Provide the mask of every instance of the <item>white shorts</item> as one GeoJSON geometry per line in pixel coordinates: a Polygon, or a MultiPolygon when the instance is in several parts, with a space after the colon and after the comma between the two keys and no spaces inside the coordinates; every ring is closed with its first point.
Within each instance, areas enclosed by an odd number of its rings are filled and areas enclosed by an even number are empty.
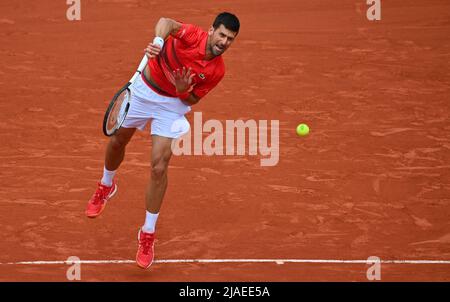
{"type": "Polygon", "coordinates": [[[191,110],[190,106],[185,105],[179,98],[162,96],[156,93],[142,78],[142,76],[138,76],[130,88],[131,92],[130,106],[126,117],[122,125],[125,128],[136,128],[143,130],[148,122],[151,120],[151,134],[171,138],[177,138],[188,132],[190,128],[189,123],[184,115],[191,110]]]}

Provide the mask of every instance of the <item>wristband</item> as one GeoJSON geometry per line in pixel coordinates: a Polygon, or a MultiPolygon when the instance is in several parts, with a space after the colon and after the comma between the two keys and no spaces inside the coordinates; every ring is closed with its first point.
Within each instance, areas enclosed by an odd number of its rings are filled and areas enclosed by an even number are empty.
{"type": "Polygon", "coordinates": [[[160,37],[155,37],[153,40],[153,44],[159,45],[162,50],[164,43],[164,39],[160,37]]]}
{"type": "Polygon", "coordinates": [[[190,93],[189,91],[186,91],[182,93],[177,92],[177,94],[176,92],[178,98],[182,100],[186,100],[188,97],[189,99],[190,93]]]}

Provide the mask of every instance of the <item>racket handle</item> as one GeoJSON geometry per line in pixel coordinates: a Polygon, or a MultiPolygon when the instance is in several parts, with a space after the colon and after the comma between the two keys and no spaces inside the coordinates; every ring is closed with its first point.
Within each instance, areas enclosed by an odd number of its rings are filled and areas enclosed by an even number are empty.
{"type": "Polygon", "coordinates": [[[144,55],[143,59],[141,61],[137,70],[140,72],[144,71],[143,70],[147,64],[148,63],[148,59],[146,55],[144,55]]]}
{"type": "Polygon", "coordinates": [[[137,70],[129,82],[132,83],[134,82],[137,77],[141,74],[148,62],[148,59],[146,55],[145,54],[139,65],[137,70]]]}

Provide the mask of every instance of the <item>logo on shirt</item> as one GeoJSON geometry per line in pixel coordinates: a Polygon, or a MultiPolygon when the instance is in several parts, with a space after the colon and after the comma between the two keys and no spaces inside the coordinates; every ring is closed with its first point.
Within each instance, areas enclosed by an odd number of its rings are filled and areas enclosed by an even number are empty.
{"type": "Polygon", "coordinates": [[[200,73],[199,76],[203,81],[205,79],[205,75],[202,73],[200,73]]]}

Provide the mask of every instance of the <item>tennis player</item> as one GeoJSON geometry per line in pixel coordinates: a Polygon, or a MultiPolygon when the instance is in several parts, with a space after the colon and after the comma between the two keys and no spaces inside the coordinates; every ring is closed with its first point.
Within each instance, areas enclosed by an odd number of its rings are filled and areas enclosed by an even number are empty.
{"type": "Polygon", "coordinates": [[[225,12],[218,15],[207,32],[195,25],[182,23],[168,18],[162,18],[156,23],[154,40],[144,50],[150,61],[141,75],[132,85],[132,94],[129,111],[121,127],[110,139],[106,148],[103,176],[95,192],[89,201],[85,212],[88,217],[94,218],[101,214],[110,198],[117,192],[117,185],[113,178],[124,158],[126,146],[137,129],[143,130],[147,123],[151,120],[152,153],[151,160],[151,177],[146,193],[146,216],[144,224],[138,231],[138,249],[136,257],[137,266],[147,268],[153,263],[154,253],[155,227],[168,182],[168,165],[172,154],[171,149],[172,140],[177,138],[189,131],[190,126],[184,115],[191,110],[191,106],[197,103],[220,82],[224,75],[225,69],[222,55],[234,41],[239,31],[240,23],[237,17],[230,13],[225,12]]]}

